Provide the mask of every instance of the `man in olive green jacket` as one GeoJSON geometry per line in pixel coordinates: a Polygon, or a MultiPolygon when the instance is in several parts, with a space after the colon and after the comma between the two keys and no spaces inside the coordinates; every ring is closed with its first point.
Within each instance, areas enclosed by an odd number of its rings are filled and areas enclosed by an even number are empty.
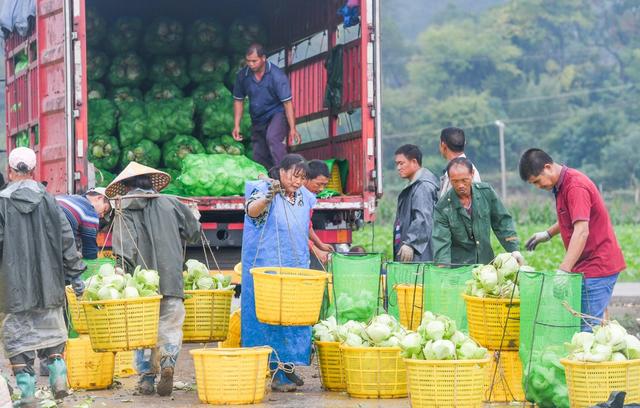
{"type": "Polygon", "coordinates": [[[525,263],[519,251],[519,242],[512,218],[490,185],[485,183],[473,183],[473,167],[470,161],[462,156],[449,162],[447,170],[452,187],[438,202],[435,209],[435,221],[433,237],[435,255],[433,260],[437,263],[450,264],[487,264],[493,260],[494,254],[491,246],[490,233],[492,229],[505,250],[512,253],[519,263],[525,263]]]}

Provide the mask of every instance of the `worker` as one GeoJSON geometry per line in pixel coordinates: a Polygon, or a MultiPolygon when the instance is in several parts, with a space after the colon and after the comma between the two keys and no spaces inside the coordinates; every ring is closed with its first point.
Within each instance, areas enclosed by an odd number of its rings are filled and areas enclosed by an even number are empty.
{"type": "Polygon", "coordinates": [[[86,268],[77,249],[70,225],[53,196],[47,193],[43,185],[35,181],[33,173],[36,166],[36,156],[34,151],[24,146],[12,150],[9,156],[9,183],[0,193],[0,314],[5,314],[2,324],[1,335],[5,353],[9,359],[22,397],[17,406],[28,407],[38,407],[35,397],[36,378],[34,368],[36,353],[40,356],[46,356],[50,373],[49,382],[54,398],[59,399],[68,395],[66,367],[63,357],[67,336],[67,329],[64,318],[65,294],[65,284],[70,283],[77,296],[82,296],[84,285],[80,277],[86,268]]]}
{"type": "MultiPolygon", "coordinates": [[[[466,157],[464,150],[466,143],[464,130],[456,127],[450,127],[442,130],[440,136],[440,142],[439,147],[442,157],[447,160],[447,163],[458,157],[466,157]]],[[[451,188],[451,184],[446,169],[445,169],[440,179],[440,189],[439,198],[443,197],[451,188]]],[[[480,175],[476,167],[472,164],[474,171],[473,182],[477,183],[481,182],[480,175]]]]}
{"type": "MultiPolygon", "coordinates": [[[[326,163],[321,160],[310,160],[308,163],[309,170],[305,180],[305,188],[310,192],[316,196],[322,192],[327,187],[330,177],[329,169],[326,163]]],[[[327,262],[329,253],[333,252],[334,249],[332,245],[324,243],[317,235],[313,228],[313,223],[310,221],[309,228],[309,247],[312,255],[311,260],[312,264],[315,258],[321,263],[326,264],[327,262]]],[[[311,212],[311,218],[313,215],[313,209],[311,212]]]]}
{"type": "MultiPolygon", "coordinates": [[[[247,182],[245,188],[246,199],[242,251],[242,282],[243,294],[241,298],[242,317],[241,328],[242,347],[269,346],[275,350],[273,361],[277,358],[283,363],[290,363],[294,365],[309,365],[311,355],[311,326],[279,326],[260,323],[256,317],[253,279],[249,269],[256,267],[277,266],[305,268],[309,268],[309,255],[308,244],[310,212],[316,201],[316,197],[303,187],[308,167],[301,155],[289,154],[284,157],[280,164],[270,175],[275,181],[270,183],[266,181],[247,182]]],[[[305,383],[293,370],[277,370],[272,381],[272,390],[282,392],[292,392],[305,383]]],[[[271,365],[272,370],[278,367],[271,365]]]]}
{"type": "Polygon", "coordinates": [[[56,196],[56,200],[63,210],[69,222],[74,233],[78,249],[82,254],[84,259],[97,259],[99,250],[97,242],[97,234],[100,228],[99,226],[100,220],[111,211],[111,206],[106,194],[106,188],[95,188],[82,195],[64,195],[56,196]]]}
{"type": "Polygon", "coordinates": [[[524,259],[519,251],[519,242],[512,217],[489,184],[473,182],[474,176],[473,164],[467,158],[459,157],[449,162],[447,171],[452,187],[440,200],[436,206],[435,213],[435,222],[433,235],[435,254],[435,262],[443,264],[487,264],[493,260],[494,254],[491,244],[490,234],[492,229],[505,251],[512,254],[519,264],[524,264],[524,259]]]}
{"type": "Polygon", "coordinates": [[[234,103],[234,127],[232,134],[235,140],[242,141],[244,136],[240,132],[240,124],[243,113],[245,97],[249,99],[252,128],[253,159],[268,169],[278,165],[287,153],[287,134],[290,144],[299,144],[301,140],[296,127],[290,82],[284,71],[267,60],[265,50],[261,44],[251,44],[246,51],[246,66],[238,72],[233,91],[234,103]]]}
{"type": "Polygon", "coordinates": [[[152,350],[136,350],[136,368],[140,376],[137,390],[144,395],[151,395],[156,391],[155,384],[156,375],[160,369],[160,379],[157,385],[157,393],[161,396],[169,396],[172,392],[175,366],[182,343],[182,327],[185,316],[183,282],[184,249],[185,243],[196,243],[200,237],[199,215],[196,208],[191,208],[179,201],[176,197],[157,194],[169,184],[171,178],[168,174],[132,161],[113,181],[106,189],[107,197],[124,196],[115,200],[116,213],[113,225],[112,245],[117,264],[122,264],[127,273],[132,273],[137,266],[158,271],[160,279],[160,293],[163,297],[161,303],[157,347],[152,350]],[[159,357],[159,368],[155,362],[159,357]]]}
{"type": "Polygon", "coordinates": [[[396,168],[400,177],[408,182],[398,196],[396,217],[394,225],[394,256],[396,261],[407,262],[427,262],[433,259],[432,235],[433,223],[433,213],[437,200],[439,185],[438,180],[434,174],[427,169],[422,167],[422,151],[416,146],[409,143],[398,148],[395,153],[396,168]]]}
{"type": "MultiPolygon", "coordinates": [[[[558,267],[554,281],[554,294],[561,298],[567,291],[571,272],[582,274],[582,313],[597,318],[602,318],[610,301],[614,287],[620,272],[627,268],[603,199],[595,184],[585,175],[577,170],[557,163],[544,151],[536,148],[525,151],[520,160],[519,169],[521,179],[543,190],[553,191],[556,203],[557,221],[544,231],[535,233],[526,243],[526,248],[531,251],[535,250],[538,244],[548,241],[553,237],[560,234],[567,253],[558,267]]],[[[591,326],[599,323],[591,319],[584,319],[582,325],[582,331],[591,331],[591,326]]]]}

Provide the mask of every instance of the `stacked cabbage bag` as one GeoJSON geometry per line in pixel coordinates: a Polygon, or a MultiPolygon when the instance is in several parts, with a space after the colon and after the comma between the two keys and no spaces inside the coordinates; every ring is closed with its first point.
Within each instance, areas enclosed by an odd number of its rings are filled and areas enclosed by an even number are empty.
{"type": "Polygon", "coordinates": [[[157,271],[144,269],[140,266],[137,267],[132,275],[124,274],[121,268],[109,264],[105,264],[100,267],[98,274],[93,276],[86,281],[86,285],[85,298],[90,301],[125,299],[154,296],[158,295],[160,278],[157,271]]]}
{"type": "MultiPolygon", "coordinates": [[[[184,159],[191,154],[218,154],[251,157],[249,108],[245,103],[245,113],[241,122],[241,133],[245,136],[244,143],[233,140],[231,133],[234,125],[232,88],[247,46],[252,42],[265,41],[265,30],[260,23],[252,19],[238,19],[228,27],[213,19],[199,19],[188,22],[165,16],[148,20],[135,16],[122,16],[110,21],[90,7],[87,11],[87,27],[94,27],[88,38],[87,74],[89,80],[88,101],[89,159],[99,172],[118,173],[132,160],[151,167],[177,170],[176,177],[180,175],[184,159]]],[[[218,192],[215,196],[243,193],[238,187],[185,188],[174,178],[166,193],[187,195],[208,190],[218,192]]],[[[234,169],[248,168],[245,159],[238,159],[234,169]]]]}

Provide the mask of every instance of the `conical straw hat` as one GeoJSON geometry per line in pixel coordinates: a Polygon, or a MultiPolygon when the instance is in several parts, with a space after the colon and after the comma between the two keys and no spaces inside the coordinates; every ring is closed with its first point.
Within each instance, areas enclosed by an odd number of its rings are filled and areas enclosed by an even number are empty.
{"type": "Polygon", "coordinates": [[[136,176],[149,175],[154,189],[159,192],[169,184],[171,180],[171,176],[168,174],[150,167],[145,166],[136,162],[132,161],[127,166],[108,186],[106,189],[106,193],[109,198],[126,194],[125,186],[124,186],[123,181],[136,176]]]}

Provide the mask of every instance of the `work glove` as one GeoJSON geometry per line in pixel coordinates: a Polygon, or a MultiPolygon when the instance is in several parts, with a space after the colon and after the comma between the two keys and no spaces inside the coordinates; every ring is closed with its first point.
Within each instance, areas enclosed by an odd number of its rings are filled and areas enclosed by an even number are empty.
{"type": "Polygon", "coordinates": [[[519,266],[523,266],[525,264],[525,260],[521,253],[518,251],[513,251],[511,254],[516,260],[518,262],[519,266]]]}
{"type": "Polygon", "coordinates": [[[75,294],[78,298],[82,296],[84,292],[85,288],[85,284],[83,280],[79,277],[77,277],[72,279],[71,284],[73,290],[75,294]]]}
{"type": "Polygon", "coordinates": [[[568,294],[569,285],[570,281],[570,273],[562,270],[558,269],[554,277],[553,282],[553,289],[554,297],[558,299],[565,299],[568,294]]]}
{"type": "Polygon", "coordinates": [[[546,231],[541,231],[543,232],[538,232],[528,239],[525,245],[526,249],[529,251],[534,251],[538,244],[540,243],[549,241],[551,238],[550,234],[546,231]]]}
{"type": "Polygon", "coordinates": [[[402,262],[409,262],[413,261],[414,255],[414,250],[411,246],[404,244],[403,244],[397,253],[398,259],[402,262]]]}
{"type": "Polygon", "coordinates": [[[281,191],[281,187],[280,182],[276,180],[271,183],[265,197],[268,203],[271,203],[276,195],[277,194],[281,191]]]}

